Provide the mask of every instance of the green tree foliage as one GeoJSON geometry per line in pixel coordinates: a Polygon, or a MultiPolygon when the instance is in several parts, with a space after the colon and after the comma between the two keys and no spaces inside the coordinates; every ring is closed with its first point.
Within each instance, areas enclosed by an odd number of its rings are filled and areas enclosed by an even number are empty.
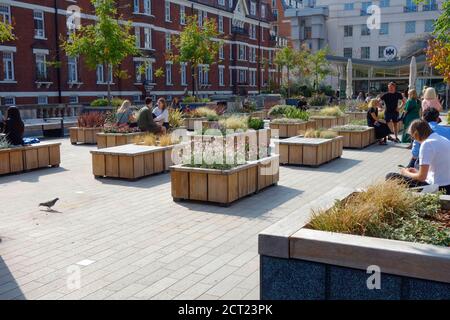
{"type": "MultiPolygon", "coordinates": [[[[131,22],[124,22],[118,14],[117,9],[117,4],[115,0],[91,0],[92,5],[94,6],[97,19],[94,24],[86,25],[70,34],[69,39],[63,42],[62,47],[69,56],[83,56],[89,69],[95,70],[98,64],[104,65],[106,69],[106,74],[109,74],[112,68],[113,73],[124,78],[126,71],[117,69],[126,57],[133,55],[141,55],[140,51],[135,44],[135,37],[131,32],[131,22]]],[[[110,84],[108,81],[108,102],[111,102],[111,91],[110,84]]]]}
{"type": "Polygon", "coordinates": [[[13,31],[13,27],[8,23],[0,21],[0,43],[2,43],[8,41],[14,40],[15,38],[12,31],[13,31]]]}
{"type": "Polygon", "coordinates": [[[311,66],[311,71],[313,75],[314,79],[314,89],[317,91],[321,82],[329,75],[331,74],[331,68],[329,63],[326,57],[328,54],[328,48],[325,48],[318,51],[314,54],[311,54],[308,59],[311,66]]]}

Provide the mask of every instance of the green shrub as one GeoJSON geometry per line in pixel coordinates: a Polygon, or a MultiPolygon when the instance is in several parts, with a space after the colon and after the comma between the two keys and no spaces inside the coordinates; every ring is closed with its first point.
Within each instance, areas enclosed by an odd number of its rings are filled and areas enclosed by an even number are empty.
{"type": "MultiPolygon", "coordinates": [[[[100,98],[102,99],[97,99],[91,102],[91,106],[96,107],[103,107],[108,106],[108,100],[106,99],[100,98]]],[[[115,107],[119,107],[123,103],[123,99],[118,98],[115,98],[111,99],[111,106],[115,107]]]]}
{"type": "Polygon", "coordinates": [[[9,141],[6,137],[7,136],[0,136],[0,149],[7,149],[11,147],[11,145],[9,141]]]}
{"type": "Polygon", "coordinates": [[[324,106],[328,104],[328,97],[323,94],[318,94],[314,95],[310,98],[308,100],[309,105],[312,106],[324,106]]]}
{"type": "Polygon", "coordinates": [[[319,115],[322,116],[340,117],[345,115],[339,107],[340,106],[336,106],[332,107],[328,107],[321,110],[320,109],[319,115]]]}
{"type": "Polygon", "coordinates": [[[315,129],[310,129],[306,131],[304,135],[305,138],[312,138],[331,139],[337,137],[337,133],[333,131],[322,129],[313,130],[315,129]]]}
{"type": "Polygon", "coordinates": [[[265,129],[264,128],[264,120],[258,118],[254,118],[250,117],[248,120],[248,128],[255,130],[265,129]]]}
{"type": "Polygon", "coordinates": [[[283,116],[288,110],[297,109],[293,106],[287,105],[275,105],[269,110],[268,115],[271,116],[277,117],[278,116],[283,116]]]}
{"type": "Polygon", "coordinates": [[[298,109],[294,108],[290,108],[289,110],[288,108],[284,114],[285,117],[289,119],[297,119],[305,121],[308,121],[310,116],[308,112],[298,109]]]}
{"type": "Polygon", "coordinates": [[[222,129],[227,130],[227,129],[234,130],[242,130],[244,131],[248,129],[248,119],[247,117],[237,116],[232,116],[227,118],[219,120],[219,125],[222,129]]]}

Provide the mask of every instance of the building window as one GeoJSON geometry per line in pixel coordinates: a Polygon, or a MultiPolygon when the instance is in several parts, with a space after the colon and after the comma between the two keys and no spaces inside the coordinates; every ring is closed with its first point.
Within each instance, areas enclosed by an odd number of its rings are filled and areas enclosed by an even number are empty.
{"type": "Polygon", "coordinates": [[[418,7],[415,1],[416,0],[407,0],[406,2],[406,6],[404,8],[404,12],[416,12],[418,11],[418,7]]]}
{"type": "Polygon", "coordinates": [[[218,70],[219,72],[219,84],[220,86],[224,86],[225,85],[224,82],[224,66],[219,66],[218,70]]]}
{"type": "Polygon", "coordinates": [[[48,103],[48,96],[38,96],[37,103],[40,105],[47,105],[48,103]]]}
{"type": "Polygon", "coordinates": [[[170,52],[171,50],[171,35],[170,33],[166,33],[165,38],[165,44],[166,52],[170,52]]]}
{"type": "Polygon", "coordinates": [[[144,13],[150,15],[151,13],[151,0],[144,0],[144,13]]]}
{"type": "Polygon", "coordinates": [[[231,87],[233,84],[233,69],[229,69],[230,73],[229,77],[230,76],[229,80],[230,84],[231,87]]]}
{"type": "Polygon", "coordinates": [[[0,21],[5,22],[9,24],[11,23],[11,17],[10,8],[8,5],[0,3],[0,21]]]}
{"type": "Polygon", "coordinates": [[[200,27],[203,26],[203,23],[206,18],[207,20],[207,13],[206,11],[198,10],[198,24],[200,27]]]}
{"type": "Polygon", "coordinates": [[[425,4],[423,6],[423,11],[433,11],[438,10],[438,3],[437,5],[436,0],[427,0],[425,4]]]}
{"type": "Polygon", "coordinates": [[[249,73],[249,85],[252,86],[256,86],[256,71],[254,70],[250,70],[249,73]]]}
{"type": "Polygon", "coordinates": [[[434,31],[434,27],[435,21],[433,20],[426,20],[425,23],[425,27],[424,31],[427,32],[432,32],[434,31]]]}
{"type": "Polygon", "coordinates": [[[180,8],[180,23],[181,25],[185,25],[186,23],[186,19],[185,6],[181,5],[180,8]]]}
{"type": "Polygon", "coordinates": [[[389,33],[389,23],[381,23],[380,26],[379,34],[382,35],[388,35],[389,33]]]}
{"type": "Polygon", "coordinates": [[[367,26],[367,24],[363,24],[365,25],[361,25],[361,36],[370,36],[371,32],[371,31],[367,26]]]}
{"type": "Polygon", "coordinates": [[[208,66],[200,66],[198,67],[199,83],[202,85],[207,85],[209,84],[208,73],[208,66]]]}
{"type": "Polygon", "coordinates": [[[369,7],[372,5],[372,2],[362,2],[362,4],[361,15],[364,16],[369,15],[368,11],[367,13],[369,7]]]}
{"type": "MultiPolygon", "coordinates": [[[[312,37],[312,27],[305,27],[304,30],[304,34],[305,32],[304,37],[306,39],[311,39],[312,37]]],[[[353,30],[352,28],[351,31],[353,30]]]]}
{"type": "Polygon", "coordinates": [[[246,83],[246,70],[239,70],[239,83],[244,84],[246,83]]]}
{"type": "Polygon", "coordinates": [[[68,57],[68,79],[69,83],[74,83],[78,82],[77,62],[77,58],[75,57],[68,57]]]}
{"type": "Polygon", "coordinates": [[[349,11],[354,10],[354,3],[345,3],[344,5],[344,9],[345,11],[349,11]]]}
{"type": "Polygon", "coordinates": [[[146,63],[145,68],[145,75],[146,81],[150,82],[151,84],[153,81],[153,64],[151,63],[146,63]]]}
{"type": "Polygon", "coordinates": [[[33,12],[34,19],[35,37],[36,38],[45,38],[45,31],[44,16],[44,12],[39,10],[37,10],[33,12]]]}
{"type": "Polygon", "coordinates": [[[266,7],[267,6],[263,5],[261,7],[261,16],[262,18],[266,18],[266,7]]]}
{"type": "Polygon", "coordinates": [[[142,76],[141,71],[142,63],[140,62],[136,62],[135,65],[135,82],[138,83],[142,83],[142,76]]]}
{"type": "Polygon", "coordinates": [[[414,21],[407,21],[405,27],[405,33],[415,33],[416,31],[416,22],[414,21]]]}
{"type": "Polygon", "coordinates": [[[223,25],[223,16],[218,16],[218,30],[221,34],[222,33],[224,32],[223,25]]]}
{"type": "Polygon", "coordinates": [[[233,59],[233,44],[230,44],[229,47],[229,60],[232,61],[233,59]]]}
{"type": "Polygon", "coordinates": [[[171,22],[171,15],[170,2],[166,1],[165,2],[165,21],[167,22],[171,22]]]}
{"type": "Polygon", "coordinates": [[[140,6],[139,4],[140,0],[134,0],[134,4],[133,11],[135,13],[139,13],[140,11],[140,6]]]}
{"type": "Polygon", "coordinates": [[[250,24],[250,29],[249,27],[250,34],[250,38],[252,39],[256,39],[256,25],[252,24],[250,24]]]}
{"type": "Polygon", "coordinates": [[[218,4],[222,6],[225,6],[225,0],[218,0],[218,4]]]}
{"type": "Polygon", "coordinates": [[[222,59],[223,61],[224,57],[224,47],[222,44],[219,48],[219,59],[222,59]]]}
{"type": "Polygon", "coordinates": [[[138,49],[139,48],[141,47],[141,42],[140,27],[135,27],[135,41],[136,39],[135,44],[138,49]]]}
{"type": "Polygon", "coordinates": [[[36,60],[36,69],[37,81],[42,81],[47,80],[47,74],[46,55],[44,54],[36,54],[35,58],[36,60]]]}
{"type": "Polygon", "coordinates": [[[344,37],[352,37],[353,35],[353,26],[344,26],[344,37]]]}
{"type": "Polygon", "coordinates": [[[252,1],[250,3],[250,15],[251,15],[255,16],[256,14],[256,2],[252,1]]]}
{"type": "Polygon", "coordinates": [[[152,30],[149,28],[144,28],[144,45],[145,49],[151,49],[152,47],[152,30]]]}
{"type": "Polygon", "coordinates": [[[3,64],[4,80],[11,81],[15,80],[14,79],[14,62],[13,53],[11,52],[3,52],[3,64]]]}
{"type": "Polygon", "coordinates": [[[74,104],[78,103],[79,99],[78,100],[78,96],[70,96],[69,99],[69,104],[74,104]]]}
{"type": "Polygon", "coordinates": [[[247,60],[246,59],[246,46],[244,45],[239,44],[238,47],[238,60],[243,61],[247,60]]]}
{"type": "Polygon", "coordinates": [[[229,0],[229,8],[232,8],[233,6],[233,0],[229,0]]]}
{"type": "Polygon", "coordinates": [[[97,83],[103,83],[105,82],[104,75],[104,68],[103,64],[98,64],[100,65],[97,65],[96,73],[97,77],[97,83]]]}
{"type": "Polygon", "coordinates": [[[4,105],[7,106],[15,105],[16,104],[15,101],[15,97],[11,96],[8,96],[4,98],[4,105]]]}
{"type": "Polygon", "coordinates": [[[187,65],[186,63],[182,63],[181,66],[181,85],[186,86],[187,84],[187,65]]]}
{"type": "Polygon", "coordinates": [[[383,59],[385,58],[384,55],[384,51],[386,48],[386,46],[379,46],[378,49],[378,57],[379,59],[383,59]]]}
{"type": "Polygon", "coordinates": [[[264,41],[264,36],[265,28],[264,27],[260,27],[261,29],[261,41],[264,41]]]}
{"type": "Polygon", "coordinates": [[[380,7],[384,8],[389,7],[390,7],[390,0],[380,0],[380,7]]]}
{"type": "Polygon", "coordinates": [[[346,58],[352,58],[353,54],[353,52],[352,48],[344,48],[343,56],[346,58]]]}
{"type": "Polygon", "coordinates": [[[362,47],[361,50],[361,59],[370,59],[370,47],[362,47]]]}
{"type": "Polygon", "coordinates": [[[172,85],[172,63],[168,62],[166,62],[166,85],[172,85]]]}

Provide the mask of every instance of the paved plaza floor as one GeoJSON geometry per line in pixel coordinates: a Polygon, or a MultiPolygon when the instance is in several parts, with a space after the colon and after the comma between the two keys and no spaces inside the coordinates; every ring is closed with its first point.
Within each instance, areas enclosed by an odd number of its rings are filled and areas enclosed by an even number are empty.
{"type": "Polygon", "coordinates": [[[375,145],[363,150],[345,150],[342,158],[317,168],[293,167],[281,167],[279,185],[237,202],[228,208],[189,202],[174,203],[171,197],[170,174],[164,174],[146,178],[134,182],[106,179],[95,180],[92,174],[90,150],[95,146],[72,146],[68,139],[61,139],[62,167],[34,171],[23,174],[0,176],[0,299],[259,299],[259,258],[257,250],[258,233],[296,210],[301,206],[337,186],[361,187],[383,178],[389,171],[397,171],[397,164],[407,164],[410,151],[399,145],[381,146],[375,145]],[[41,211],[38,204],[56,197],[61,198],[52,212],[41,211]],[[81,288],[77,287],[78,272],[81,288]]]}

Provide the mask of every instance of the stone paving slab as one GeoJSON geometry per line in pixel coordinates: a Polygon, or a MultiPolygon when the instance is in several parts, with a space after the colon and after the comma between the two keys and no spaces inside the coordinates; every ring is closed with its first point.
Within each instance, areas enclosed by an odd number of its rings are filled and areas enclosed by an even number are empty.
{"type": "Polygon", "coordinates": [[[39,170],[17,175],[0,176],[0,211],[0,299],[259,299],[259,280],[258,233],[336,186],[361,187],[383,178],[389,171],[397,171],[397,164],[407,164],[410,152],[401,146],[372,146],[363,150],[345,150],[342,158],[318,168],[281,167],[279,185],[242,200],[227,208],[188,202],[175,203],[171,200],[170,175],[162,174],[132,182],[109,179],[95,180],[92,174],[90,151],[96,148],[92,146],[72,146],[68,139],[54,139],[61,144],[62,167],[39,170]],[[56,197],[61,199],[54,208],[55,212],[40,211],[37,204],[56,197]],[[81,277],[80,289],[72,285],[73,270],[78,270],[81,277]]]}

